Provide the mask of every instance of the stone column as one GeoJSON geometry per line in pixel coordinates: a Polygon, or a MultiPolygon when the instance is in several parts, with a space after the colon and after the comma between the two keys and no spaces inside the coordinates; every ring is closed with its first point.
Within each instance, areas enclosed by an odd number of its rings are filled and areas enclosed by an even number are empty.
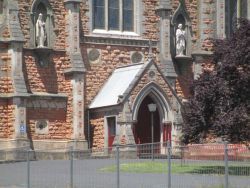
{"type": "Polygon", "coordinates": [[[217,0],[216,8],[217,16],[216,14],[217,19],[216,19],[217,21],[217,25],[216,23],[217,27],[216,29],[217,31],[217,38],[218,38],[222,39],[226,37],[225,34],[225,0],[217,0]]]}
{"type": "Polygon", "coordinates": [[[114,145],[134,145],[135,143],[134,137],[132,129],[133,123],[134,123],[132,119],[132,113],[129,107],[128,103],[127,101],[124,105],[123,110],[119,115],[117,119],[117,123],[120,127],[120,131],[119,132],[120,134],[115,137],[114,145]]]}
{"type": "Polygon", "coordinates": [[[14,88],[13,95],[14,95],[13,100],[14,111],[13,113],[15,118],[14,125],[14,133],[13,137],[15,142],[14,147],[19,147],[28,146],[27,131],[28,131],[27,127],[26,116],[26,98],[28,95],[22,69],[22,64],[23,52],[22,54],[23,47],[23,43],[21,42],[12,42],[8,51],[11,57],[11,76],[13,80],[13,90],[14,88]]]}
{"type": "Polygon", "coordinates": [[[26,116],[26,100],[19,97],[14,97],[13,100],[14,110],[14,114],[15,118],[14,125],[15,132],[14,133],[14,138],[27,138],[27,134],[26,129],[27,131],[26,116]]]}
{"type": "Polygon", "coordinates": [[[84,89],[83,74],[74,74],[73,78],[71,81],[73,88],[73,132],[72,139],[85,139],[84,132],[84,124],[83,126],[84,118],[84,98],[83,93],[84,89]]]}
{"type": "Polygon", "coordinates": [[[159,43],[160,53],[160,61],[164,68],[164,73],[168,81],[174,84],[171,84],[174,89],[175,87],[175,81],[177,76],[174,67],[172,60],[171,53],[171,36],[172,38],[171,34],[171,11],[172,9],[171,2],[169,1],[160,0],[159,5],[157,8],[157,14],[159,15],[160,19],[159,25],[160,29],[160,39],[159,43]]]}
{"type": "Polygon", "coordinates": [[[79,14],[80,4],[81,0],[64,0],[66,11],[67,9],[66,22],[66,30],[67,36],[66,40],[67,42],[66,51],[69,56],[71,65],[71,67],[64,73],[71,74],[71,82],[73,90],[72,92],[73,102],[72,106],[73,108],[73,132],[72,136],[73,146],[77,149],[82,149],[87,148],[87,143],[85,139],[84,132],[84,108],[85,110],[84,103],[84,76],[85,71],[84,64],[81,54],[80,47],[80,31],[79,27],[80,23],[79,14]]]}
{"type": "Polygon", "coordinates": [[[199,28],[200,34],[200,43],[199,48],[201,48],[203,50],[211,50],[212,46],[211,41],[208,39],[213,38],[216,36],[216,21],[215,23],[216,17],[216,2],[214,1],[201,0],[200,3],[199,9],[200,21],[200,30],[199,28]]]}
{"type": "Polygon", "coordinates": [[[80,52],[80,44],[79,35],[80,37],[79,28],[80,23],[79,16],[80,0],[64,0],[65,6],[66,10],[67,8],[66,22],[67,26],[66,27],[66,31],[68,32],[67,43],[65,43],[69,46],[66,46],[67,51],[71,53],[75,53],[80,52]]]}
{"type": "Polygon", "coordinates": [[[159,23],[160,31],[160,44],[159,44],[161,52],[162,58],[165,60],[171,60],[170,45],[170,25],[171,19],[170,15],[171,13],[171,9],[158,9],[157,12],[160,17],[160,25],[159,23]]]}

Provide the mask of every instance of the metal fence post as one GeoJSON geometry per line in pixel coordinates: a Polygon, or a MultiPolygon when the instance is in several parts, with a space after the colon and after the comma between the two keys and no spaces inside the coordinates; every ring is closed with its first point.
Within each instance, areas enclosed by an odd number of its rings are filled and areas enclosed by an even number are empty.
{"type": "Polygon", "coordinates": [[[30,150],[27,150],[27,188],[30,188],[30,150]]]}
{"type": "Polygon", "coordinates": [[[228,166],[228,146],[226,141],[224,144],[224,157],[225,171],[225,188],[228,188],[228,177],[229,173],[228,166]]]}
{"type": "Polygon", "coordinates": [[[171,146],[169,140],[167,143],[168,154],[167,158],[168,156],[168,188],[171,188],[171,146]]]}
{"type": "Polygon", "coordinates": [[[73,146],[71,146],[70,149],[70,188],[73,188],[73,146]]]}
{"type": "Polygon", "coordinates": [[[120,168],[119,153],[119,146],[116,146],[116,161],[117,165],[116,163],[117,167],[117,188],[120,188],[120,168]]]}
{"type": "Polygon", "coordinates": [[[183,165],[184,151],[183,152],[184,149],[183,148],[185,147],[181,146],[180,145],[181,155],[181,168],[183,165]]]}

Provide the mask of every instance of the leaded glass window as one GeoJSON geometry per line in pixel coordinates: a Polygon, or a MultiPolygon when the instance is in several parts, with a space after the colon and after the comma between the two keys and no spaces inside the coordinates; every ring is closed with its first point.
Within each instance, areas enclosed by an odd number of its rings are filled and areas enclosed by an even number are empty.
{"type": "Polygon", "coordinates": [[[134,18],[133,14],[134,10],[132,9],[134,9],[133,4],[133,0],[123,0],[123,30],[126,31],[133,31],[133,29],[134,21],[133,23],[134,18]]]}
{"type": "Polygon", "coordinates": [[[110,31],[111,30],[124,32],[122,31],[134,31],[134,0],[93,0],[93,25],[94,29],[101,29],[110,31]]]}
{"type": "Polygon", "coordinates": [[[235,31],[237,27],[237,19],[241,17],[247,18],[248,16],[248,0],[225,0],[225,27],[226,35],[227,37],[231,36],[234,31],[235,33],[235,31]]]}
{"type": "Polygon", "coordinates": [[[94,15],[94,28],[99,29],[104,29],[105,27],[105,0],[94,0],[94,11],[93,9],[94,15]]]}
{"type": "Polygon", "coordinates": [[[237,26],[237,0],[226,0],[225,3],[225,15],[226,21],[225,19],[226,25],[226,34],[228,38],[233,33],[237,26]]]}
{"type": "MultiPolygon", "coordinates": [[[[249,9],[248,11],[248,2],[247,1],[249,0],[241,0],[240,3],[240,17],[242,17],[247,18],[248,12],[249,11],[250,11],[249,9]]],[[[250,4],[250,1],[249,2],[250,4]]]]}
{"type": "Polygon", "coordinates": [[[0,0],[0,14],[3,14],[3,0],[0,0]]]}
{"type": "Polygon", "coordinates": [[[108,21],[108,29],[111,30],[119,30],[119,1],[117,0],[109,0],[108,3],[108,18],[109,16],[108,21]]]}

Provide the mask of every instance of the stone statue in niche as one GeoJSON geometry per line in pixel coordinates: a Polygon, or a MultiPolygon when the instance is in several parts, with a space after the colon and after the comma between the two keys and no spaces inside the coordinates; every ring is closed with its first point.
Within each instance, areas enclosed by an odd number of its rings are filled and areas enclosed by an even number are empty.
{"type": "Polygon", "coordinates": [[[44,16],[40,13],[37,20],[36,25],[36,37],[37,47],[39,48],[43,48],[45,43],[46,37],[45,27],[45,23],[42,19],[43,17],[44,16]]]}
{"type": "Polygon", "coordinates": [[[178,27],[176,31],[176,56],[184,56],[185,48],[186,50],[185,39],[186,41],[185,36],[185,32],[182,27],[182,24],[178,24],[178,27]]]}

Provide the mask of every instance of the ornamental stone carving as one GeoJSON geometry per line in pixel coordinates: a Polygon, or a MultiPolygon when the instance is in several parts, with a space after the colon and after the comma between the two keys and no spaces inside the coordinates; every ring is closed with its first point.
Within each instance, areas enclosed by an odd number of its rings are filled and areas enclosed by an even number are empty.
{"type": "Polygon", "coordinates": [[[37,20],[36,25],[36,39],[37,47],[39,48],[43,48],[45,43],[46,38],[45,23],[43,20],[43,16],[42,13],[40,13],[37,20]]]}
{"type": "Polygon", "coordinates": [[[182,24],[178,24],[178,27],[176,31],[176,56],[183,56],[185,53],[186,46],[186,42],[185,31],[184,32],[182,24]]]}

